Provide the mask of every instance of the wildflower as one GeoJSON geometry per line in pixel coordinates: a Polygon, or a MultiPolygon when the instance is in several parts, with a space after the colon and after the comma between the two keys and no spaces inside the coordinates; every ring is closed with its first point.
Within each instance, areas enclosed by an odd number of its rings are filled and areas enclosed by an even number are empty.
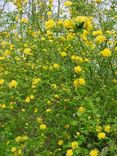
{"type": "Polygon", "coordinates": [[[22,141],[21,140],[21,136],[17,136],[19,137],[16,137],[15,141],[18,142],[22,141]]]}
{"type": "Polygon", "coordinates": [[[74,67],[75,74],[76,73],[80,73],[82,70],[80,66],[76,66],[78,67],[74,67]]]}
{"type": "Polygon", "coordinates": [[[48,16],[51,16],[52,14],[51,10],[50,12],[49,10],[47,13],[48,16]]]}
{"type": "Polygon", "coordinates": [[[68,7],[72,5],[72,2],[71,1],[68,1],[64,2],[64,4],[67,8],[68,7]]]}
{"type": "Polygon", "coordinates": [[[59,65],[55,63],[54,65],[53,63],[53,67],[56,69],[59,69],[61,67],[59,65]]]}
{"type": "Polygon", "coordinates": [[[28,140],[28,136],[24,135],[23,137],[22,135],[22,141],[24,141],[28,140]]]}
{"type": "Polygon", "coordinates": [[[68,19],[66,19],[65,21],[64,19],[63,25],[64,27],[70,29],[74,27],[72,26],[74,26],[72,21],[68,19]]]}
{"type": "Polygon", "coordinates": [[[73,149],[79,148],[78,147],[78,143],[75,141],[71,143],[72,150],[73,149]]]}
{"type": "Polygon", "coordinates": [[[24,141],[28,140],[28,136],[24,135],[25,136],[20,136],[16,137],[15,141],[18,142],[24,141]]]}
{"type": "Polygon", "coordinates": [[[41,124],[40,127],[41,130],[45,130],[47,128],[46,124],[41,124]]]}
{"type": "Polygon", "coordinates": [[[11,150],[11,152],[15,153],[16,151],[16,147],[12,147],[11,150]]]}
{"type": "Polygon", "coordinates": [[[30,101],[30,97],[28,95],[25,100],[26,103],[29,103],[30,101]]]}
{"type": "Polygon", "coordinates": [[[42,118],[38,117],[37,120],[38,123],[41,124],[43,120],[42,118]]]}
{"type": "Polygon", "coordinates": [[[8,50],[5,50],[3,54],[6,58],[8,56],[12,53],[8,50]]]}
{"type": "Polygon", "coordinates": [[[6,57],[0,56],[0,60],[4,60],[5,58],[6,57]]]}
{"type": "Polygon", "coordinates": [[[98,156],[99,151],[96,149],[92,149],[94,150],[91,150],[89,154],[91,155],[89,156],[98,156]]]}
{"type": "Polygon", "coordinates": [[[22,155],[22,150],[20,148],[17,152],[18,155],[22,155]]]}
{"type": "Polygon", "coordinates": [[[12,80],[9,84],[9,88],[17,88],[17,84],[18,85],[16,81],[14,80],[12,80]]]}
{"type": "Polygon", "coordinates": [[[36,85],[42,80],[39,78],[33,78],[32,83],[32,85],[36,85]]]}
{"type": "Polygon", "coordinates": [[[75,61],[78,62],[82,63],[83,62],[83,58],[78,56],[76,56],[75,61]]]}
{"type": "Polygon", "coordinates": [[[4,79],[0,79],[0,85],[3,85],[4,83],[4,79]]]}
{"type": "Polygon", "coordinates": [[[51,105],[51,101],[50,100],[46,103],[49,105],[51,105]]]}
{"type": "Polygon", "coordinates": [[[66,155],[67,156],[73,156],[73,150],[72,149],[68,149],[66,155]]]}
{"type": "Polygon", "coordinates": [[[63,20],[61,19],[59,19],[57,23],[60,27],[61,26],[63,25],[63,20]]]}
{"type": "Polygon", "coordinates": [[[57,87],[57,85],[56,84],[52,84],[51,87],[52,89],[56,89],[57,87]]]}
{"type": "Polygon", "coordinates": [[[117,45],[115,48],[115,51],[117,51],[117,45]]]}
{"type": "Polygon", "coordinates": [[[87,18],[87,19],[84,24],[84,28],[89,31],[92,30],[93,26],[92,27],[92,22],[91,18],[87,18]]]}
{"type": "Polygon", "coordinates": [[[63,57],[67,56],[67,53],[65,52],[60,52],[60,55],[63,57]]]}
{"type": "Polygon", "coordinates": [[[104,139],[106,136],[107,135],[103,132],[99,132],[101,133],[98,133],[98,138],[100,139],[104,139]]]}
{"type": "Polygon", "coordinates": [[[106,48],[102,51],[101,50],[101,54],[103,57],[107,57],[111,56],[111,52],[110,49],[106,48]]]}
{"type": "Polygon", "coordinates": [[[26,18],[22,18],[21,21],[21,23],[27,24],[28,23],[28,19],[26,18]]]}
{"type": "Polygon", "coordinates": [[[96,0],[97,3],[101,3],[103,1],[101,0],[96,0]]]}
{"type": "Polygon", "coordinates": [[[34,113],[37,113],[38,112],[38,108],[34,108],[34,113]]]}
{"type": "Polygon", "coordinates": [[[76,132],[76,135],[79,136],[80,136],[80,132],[76,132]]]}
{"type": "Polygon", "coordinates": [[[101,126],[96,126],[96,130],[97,132],[101,132],[102,128],[101,126]]]}
{"type": "Polygon", "coordinates": [[[30,99],[33,100],[34,99],[34,95],[30,95],[30,99]]]}
{"type": "Polygon", "coordinates": [[[25,109],[20,110],[23,112],[25,112],[25,109]]]}
{"type": "Polygon", "coordinates": [[[6,109],[6,104],[0,104],[0,107],[4,109],[5,107],[6,109]]]}
{"type": "Polygon", "coordinates": [[[31,54],[31,49],[29,48],[25,48],[23,51],[23,53],[27,55],[31,55],[32,53],[31,54]]]}
{"type": "Polygon", "coordinates": [[[51,112],[51,109],[46,109],[46,112],[51,112]]]}
{"type": "Polygon", "coordinates": [[[96,42],[99,43],[103,43],[106,39],[106,37],[102,35],[98,35],[96,38],[96,42]]]}
{"type": "Polygon", "coordinates": [[[75,22],[82,23],[86,21],[87,17],[85,16],[78,16],[75,18],[75,22]]]}
{"type": "Polygon", "coordinates": [[[54,27],[55,23],[53,19],[49,19],[49,20],[45,22],[45,25],[46,29],[52,29],[54,27]]]}
{"type": "Polygon", "coordinates": [[[108,133],[110,132],[110,127],[111,129],[110,125],[106,125],[104,128],[104,131],[108,133]]]}
{"type": "Polygon", "coordinates": [[[79,107],[78,111],[82,113],[86,112],[85,111],[85,108],[81,106],[82,107],[79,107]]]}
{"type": "Polygon", "coordinates": [[[93,31],[92,34],[93,36],[102,35],[102,33],[103,35],[102,30],[96,30],[98,31],[93,31]]]}
{"type": "Polygon", "coordinates": [[[59,147],[60,146],[63,144],[63,140],[59,140],[58,143],[59,147]]]}
{"type": "Polygon", "coordinates": [[[73,84],[74,82],[74,87],[76,88],[80,86],[85,85],[85,80],[82,78],[81,78],[74,80],[73,84]]]}

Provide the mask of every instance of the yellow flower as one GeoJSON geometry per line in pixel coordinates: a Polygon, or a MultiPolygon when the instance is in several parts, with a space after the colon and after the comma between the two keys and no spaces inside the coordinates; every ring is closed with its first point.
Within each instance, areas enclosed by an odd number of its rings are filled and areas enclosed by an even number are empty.
{"type": "Polygon", "coordinates": [[[51,87],[52,89],[56,89],[57,87],[57,85],[56,84],[52,84],[51,87]]]}
{"type": "Polygon", "coordinates": [[[115,48],[115,51],[117,51],[117,45],[115,48]]]}
{"type": "Polygon", "coordinates": [[[46,124],[41,124],[40,127],[41,130],[45,130],[47,128],[46,124]]]}
{"type": "Polygon", "coordinates": [[[76,88],[80,86],[85,85],[85,80],[83,78],[79,78],[79,79],[74,80],[74,87],[76,88]]]}
{"type": "Polygon", "coordinates": [[[52,29],[55,25],[55,21],[53,19],[49,19],[49,20],[45,22],[45,25],[46,29],[52,29]]]}
{"type": "Polygon", "coordinates": [[[82,113],[84,113],[86,109],[85,108],[81,106],[82,107],[79,107],[78,111],[82,113]]]}
{"type": "Polygon", "coordinates": [[[75,22],[81,23],[86,21],[87,17],[85,16],[78,16],[75,18],[75,22]]]}
{"type": "Polygon", "coordinates": [[[6,104],[0,104],[0,107],[4,109],[5,107],[6,109],[6,104]]]}
{"type": "Polygon", "coordinates": [[[65,52],[60,52],[60,54],[62,57],[66,57],[67,55],[67,53],[65,52]]]}
{"type": "Polygon", "coordinates": [[[31,55],[32,53],[31,54],[31,49],[29,48],[25,48],[23,51],[23,53],[27,55],[31,55]]]}
{"type": "Polygon", "coordinates": [[[71,1],[68,1],[64,2],[64,4],[67,8],[68,7],[72,5],[72,2],[71,1]]]}
{"type": "Polygon", "coordinates": [[[46,103],[49,105],[51,105],[52,102],[50,100],[46,103]]]}
{"type": "Polygon", "coordinates": [[[110,132],[110,127],[111,129],[110,125],[106,125],[104,128],[104,131],[108,133],[110,132]]]}
{"type": "Polygon", "coordinates": [[[84,24],[84,28],[89,31],[92,30],[93,27],[91,18],[87,18],[87,19],[84,24]]]}
{"type": "Polygon", "coordinates": [[[72,149],[68,149],[66,155],[67,156],[73,156],[73,150],[72,149]]]}
{"type": "Polygon", "coordinates": [[[99,132],[101,133],[98,133],[98,138],[100,139],[104,139],[106,136],[107,135],[103,132],[99,132]]]}
{"type": "Polygon", "coordinates": [[[33,78],[32,83],[32,85],[37,85],[40,81],[41,83],[41,79],[39,78],[33,78]]]}
{"type": "Polygon", "coordinates": [[[11,152],[15,153],[16,151],[16,147],[12,147],[11,150],[11,152]]]}
{"type": "Polygon", "coordinates": [[[65,21],[64,19],[63,25],[64,27],[69,29],[73,28],[74,25],[72,21],[68,19],[66,19],[65,21]]]}
{"type": "Polygon", "coordinates": [[[103,1],[101,0],[96,0],[97,3],[101,3],[103,1]]]}
{"type": "Polygon", "coordinates": [[[17,88],[17,84],[18,85],[16,81],[14,80],[12,80],[9,84],[9,88],[17,88]]]}
{"type": "Polygon", "coordinates": [[[94,31],[92,32],[93,36],[102,35],[102,33],[103,35],[102,30],[96,30],[98,31],[94,31]]]}
{"type": "Polygon", "coordinates": [[[76,56],[75,61],[77,62],[81,62],[82,63],[83,62],[83,58],[78,56],[76,56]]]}
{"type": "Polygon", "coordinates": [[[21,23],[27,24],[28,23],[28,19],[26,18],[22,18],[21,21],[21,23]]]}
{"type": "Polygon", "coordinates": [[[47,13],[48,16],[51,16],[52,14],[51,10],[50,12],[49,10],[47,13]]]}
{"type": "Polygon", "coordinates": [[[53,67],[56,69],[59,69],[61,67],[59,65],[55,63],[54,65],[53,63],[53,67]]]}
{"type": "Polygon", "coordinates": [[[80,132],[76,132],[76,135],[79,136],[80,136],[80,132]]]}
{"type": "Polygon", "coordinates": [[[4,79],[0,79],[0,85],[3,85],[4,83],[4,79]]]}
{"type": "Polygon", "coordinates": [[[96,149],[92,150],[91,150],[89,154],[91,155],[89,156],[98,156],[99,151],[96,149]]]}
{"type": "Polygon", "coordinates": [[[51,109],[46,109],[46,112],[51,112],[51,109]]]}
{"type": "Polygon", "coordinates": [[[28,136],[24,135],[23,137],[22,135],[22,141],[24,141],[28,140],[28,136]]]}
{"type": "Polygon", "coordinates": [[[15,141],[18,142],[24,141],[28,140],[28,136],[24,135],[25,136],[20,136],[16,137],[15,141]]]}
{"type": "Polygon", "coordinates": [[[75,74],[76,73],[80,73],[82,70],[80,66],[76,66],[78,67],[74,67],[75,74]]]}
{"type": "Polygon", "coordinates": [[[6,57],[0,56],[0,60],[4,60],[5,58],[6,57]]]}
{"type": "Polygon", "coordinates": [[[19,136],[15,138],[16,143],[17,142],[20,142],[22,138],[20,137],[22,136],[19,136]]]}
{"type": "Polygon", "coordinates": [[[25,109],[20,110],[23,112],[25,112],[25,109]]]}
{"type": "Polygon", "coordinates": [[[63,140],[59,140],[58,143],[59,147],[60,146],[63,144],[63,140]]]}
{"type": "Polygon", "coordinates": [[[39,117],[38,116],[37,121],[40,125],[43,121],[43,119],[39,117]]]}
{"type": "Polygon", "coordinates": [[[59,19],[57,23],[60,27],[61,26],[63,25],[63,20],[61,19],[59,19]]]}
{"type": "Polygon", "coordinates": [[[98,35],[96,38],[96,42],[99,43],[103,43],[106,39],[106,37],[102,35],[98,35]]]}
{"type": "Polygon", "coordinates": [[[34,108],[34,113],[37,113],[38,112],[38,108],[34,108]]]}
{"type": "Polygon", "coordinates": [[[78,147],[78,143],[75,141],[71,143],[72,150],[73,149],[79,148],[78,147]]]}
{"type": "Polygon", "coordinates": [[[30,99],[33,100],[34,99],[34,95],[30,95],[30,99]]]}
{"type": "Polygon", "coordinates": [[[117,71],[115,71],[115,75],[117,75],[117,71]]]}
{"type": "Polygon", "coordinates": [[[96,131],[99,132],[103,129],[102,128],[101,126],[96,126],[96,131]]]}
{"type": "Polygon", "coordinates": [[[28,95],[25,100],[26,103],[29,103],[30,101],[30,97],[28,95]]]}
{"type": "Polygon", "coordinates": [[[17,152],[18,155],[22,155],[22,150],[20,148],[17,152]]]}
{"type": "Polygon", "coordinates": [[[8,56],[12,53],[8,50],[4,50],[6,51],[3,53],[3,56],[7,57],[8,56]]]}
{"type": "Polygon", "coordinates": [[[102,51],[101,50],[101,54],[103,57],[107,57],[111,56],[111,52],[110,49],[106,48],[102,51]]]}

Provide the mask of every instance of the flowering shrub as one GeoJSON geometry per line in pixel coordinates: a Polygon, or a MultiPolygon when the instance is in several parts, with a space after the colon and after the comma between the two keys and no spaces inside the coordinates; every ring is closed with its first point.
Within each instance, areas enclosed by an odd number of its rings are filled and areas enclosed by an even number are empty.
{"type": "MultiPolygon", "coordinates": [[[[4,16],[3,21],[3,28],[0,32],[0,137],[1,141],[0,146],[0,155],[3,156],[62,156],[117,156],[117,139],[116,135],[117,131],[117,95],[117,52],[116,29],[116,25],[113,19],[117,17],[108,13],[113,9],[114,14],[114,1],[110,10],[102,8],[102,17],[99,11],[104,4],[102,0],[98,0],[91,2],[81,10],[81,15],[77,15],[76,1],[66,1],[58,6],[58,12],[51,11],[54,5],[52,0],[46,1],[31,1],[14,0],[10,2],[16,6],[15,11],[11,13],[3,11],[0,16],[4,16]],[[89,16],[90,12],[89,6],[92,6],[92,2],[97,11],[92,12],[92,17],[89,16]],[[88,6],[89,14],[82,15],[88,6]],[[99,19],[95,19],[98,12],[100,16],[99,19]],[[66,8],[70,14],[65,15],[66,8]],[[62,11],[61,5],[63,5],[65,10],[62,11]]],[[[79,5],[85,5],[82,1],[79,5]]]]}

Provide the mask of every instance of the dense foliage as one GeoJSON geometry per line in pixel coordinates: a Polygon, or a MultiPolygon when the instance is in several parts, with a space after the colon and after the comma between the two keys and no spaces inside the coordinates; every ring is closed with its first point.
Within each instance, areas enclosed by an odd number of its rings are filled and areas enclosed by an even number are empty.
{"type": "Polygon", "coordinates": [[[105,0],[83,1],[71,0],[73,1],[57,1],[57,8],[52,0],[45,1],[35,0],[30,1],[26,0],[14,0],[5,2],[16,6],[15,10],[11,12],[4,9],[5,4],[0,12],[0,21],[1,25],[0,36],[0,141],[0,156],[61,156],[117,156],[117,81],[117,44],[116,21],[117,17],[116,12],[116,1],[109,2],[105,0]]]}

